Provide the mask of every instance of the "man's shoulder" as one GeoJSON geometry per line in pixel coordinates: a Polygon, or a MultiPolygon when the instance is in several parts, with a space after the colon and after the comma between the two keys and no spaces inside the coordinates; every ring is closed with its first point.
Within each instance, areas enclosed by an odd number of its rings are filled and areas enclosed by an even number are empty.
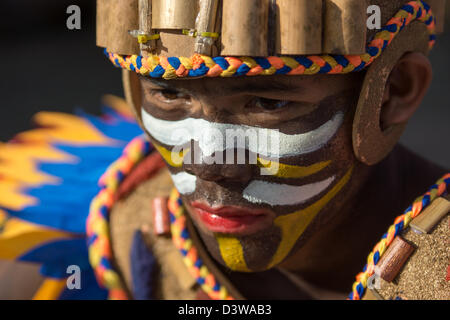
{"type": "Polygon", "coordinates": [[[140,263],[136,261],[132,261],[131,254],[135,232],[142,232],[144,242],[147,249],[156,260],[158,267],[156,271],[156,281],[154,281],[152,290],[156,299],[195,299],[197,291],[195,279],[190,275],[183,261],[183,257],[174,245],[169,233],[165,234],[158,234],[155,224],[155,216],[154,199],[167,199],[173,186],[168,169],[162,168],[149,179],[141,183],[131,192],[114,206],[111,212],[110,219],[111,243],[114,254],[114,259],[123,278],[129,290],[133,291],[134,278],[138,275],[133,274],[133,263],[140,263]]]}

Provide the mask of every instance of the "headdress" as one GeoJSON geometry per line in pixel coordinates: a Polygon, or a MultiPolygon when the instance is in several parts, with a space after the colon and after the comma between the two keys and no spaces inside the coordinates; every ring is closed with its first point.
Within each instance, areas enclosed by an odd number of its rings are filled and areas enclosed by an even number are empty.
{"type": "Polygon", "coordinates": [[[362,0],[122,0],[97,0],[97,45],[105,48],[105,53],[114,65],[124,69],[124,89],[128,101],[137,111],[140,107],[140,86],[137,75],[167,79],[182,78],[287,75],[341,74],[367,70],[353,126],[353,142],[355,154],[359,160],[369,165],[377,163],[391,151],[404,129],[404,124],[389,128],[389,132],[382,131],[374,116],[379,118],[384,88],[390,72],[400,58],[407,52],[420,52],[426,55],[435,43],[436,33],[443,31],[445,0],[415,0],[408,2],[404,0],[374,0],[370,2],[362,0]],[[370,24],[371,11],[375,20],[379,16],[380,28],[372,30],[367,27],[378,24],[370,24]]]}

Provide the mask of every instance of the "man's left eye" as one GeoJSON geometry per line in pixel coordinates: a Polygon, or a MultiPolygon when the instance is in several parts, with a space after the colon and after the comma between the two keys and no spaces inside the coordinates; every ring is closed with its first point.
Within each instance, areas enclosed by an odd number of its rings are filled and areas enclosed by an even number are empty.
{"type": "Polygon", "coordinates": [[[253,103],[256,107],[265,109],[266,110],[276,110],[284,107],[290,103],[290,101],[269,99],[258,97],[253,100],[253,103]]]}
{"type": "Polygon", "coordinates": [[[179,101],[190,102],[191,98],[188,94],[181,93],[175,90],[168,89],[164,89],[162,90],[154,90],[153,94],[153,97],[160,101],[167,103],[171,103],[177,101],[179,101]]]}

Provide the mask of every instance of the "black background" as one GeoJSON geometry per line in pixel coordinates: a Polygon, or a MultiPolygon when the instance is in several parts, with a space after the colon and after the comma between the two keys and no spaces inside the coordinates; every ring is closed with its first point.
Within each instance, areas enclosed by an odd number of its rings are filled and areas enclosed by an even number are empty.
{"type": "MultiPolygon", "coordinates": [[[[6,141],[19,132],[29,128],[32,115],[41,110],[72,112],[75,108],[80,107],[92,113],[99,113],[100,99],[103,94],[110,93],[122,96],[121,77],[120,70],[113,67],[103,54],[102,49],[95,47],[95,0],[0,0],[0,141],[6,141]],[[66,26],[66,8],[73,3],[81,7],[82,29],[78,31],[69,31],[66,26]]],[[[448,168],[450,163],[450,26],[450,8],[447,4],[447,31],[438,38],[438,42],[430,57],[434,68],[434,78],[433,83],[421,107],[409,124],[407,130],[401,140],[406,146],[428,158],[448,168]]]]}

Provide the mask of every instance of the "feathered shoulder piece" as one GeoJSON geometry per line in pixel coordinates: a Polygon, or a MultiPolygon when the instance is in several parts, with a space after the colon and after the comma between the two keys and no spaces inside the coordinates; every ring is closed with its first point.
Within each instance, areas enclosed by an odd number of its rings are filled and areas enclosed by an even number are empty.
{"type": "Polygon", "coordinates": [[[80,111],[73,115],[60,113],[40,112],[34,118],[37,128],[17,135],[13,140],[7,143],[0,143],[0,260],[10,260],[38,264],[44,281],[34,298],[38,299],[97,299],[106,298],[108,292],[98,286],[93,272],[89,264],[85,228],[91,200],[100,190],[98,183],[99,179],[112,162],[118,158],[129,141],[142,133],[123,99],[112,96],[105,96],[103,104],[103,115],[93,116],[80,111]],[[66,283],[71,274],[67,267],[73,265],[80,268],[82,290],[68,290],[66,283]]]}

